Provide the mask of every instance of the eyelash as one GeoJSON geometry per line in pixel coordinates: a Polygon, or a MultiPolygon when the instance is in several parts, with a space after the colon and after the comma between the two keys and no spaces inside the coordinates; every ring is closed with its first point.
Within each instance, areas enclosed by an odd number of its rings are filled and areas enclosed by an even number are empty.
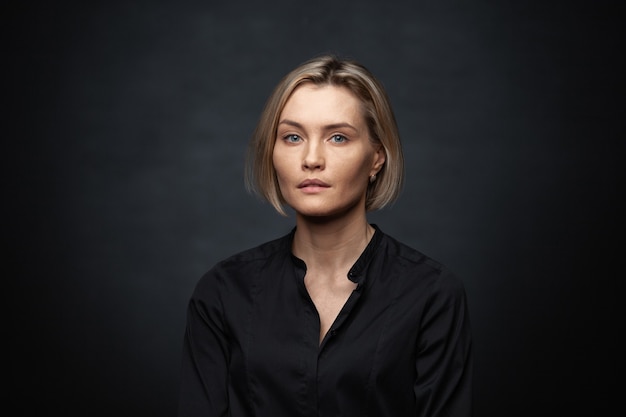
{"type": "Polygon", "coordinates": [[[301,139],[298,135],[292,134],[287,134],[289,135],[285,135],[283,139],[287,142],[292,143],[296,142],[295,141],[294,139],[300,140],[301,139]]]}
{"type": "MultiPolygon", "coordinates": [[[[343,143],[349,140],[346,136],[339,134],[335,134],[331,136],[329,140],[334,142],[335,143],[343,143]]],[[[301,137],[295,134],[288,134],[283,137],[284,141],[291,143],[294,143],[301,140],[301,137]]]]}
{"type": "Polygon", "coordinates": [[[336,134],[331,136],[330,140],[333,141],[338,138],[342,141],[338,142],[335,141],[335,143],[343,143],[347,141],[348,140],[346,136],[338,134],[336,134]]]}

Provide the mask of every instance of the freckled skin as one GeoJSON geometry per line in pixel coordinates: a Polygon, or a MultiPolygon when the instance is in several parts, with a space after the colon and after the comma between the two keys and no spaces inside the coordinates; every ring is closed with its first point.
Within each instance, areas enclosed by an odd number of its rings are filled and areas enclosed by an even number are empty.
{"type": "Polygon", "coordinates": [[[281,192],[285,200],[301,217],[338,217],[364,212],[366,192],[370,176],[378,172],[384,163],[384,151],[371,142],[359,99],[346,88],[328,85],[321,86],[305,83],[296,89],[287,102],[280,116],[273,156],[273,163],[276,171],[281,192]],[[308,179],[321,180],[327,186],[299,188],[300,183],[308,179]]]}

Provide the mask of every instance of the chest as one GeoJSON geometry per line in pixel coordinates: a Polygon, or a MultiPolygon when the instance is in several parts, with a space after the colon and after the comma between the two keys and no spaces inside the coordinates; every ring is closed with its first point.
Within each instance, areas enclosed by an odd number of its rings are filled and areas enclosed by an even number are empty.
{"type": "Polygon", "coordinates": [[[344,307],[358,285],[344,277],[339,276],[330,278],[317,276],[311,273],[307,272],[304,282],[307,292],[316,310],[319,317],[319,334],[320,344],[323,339],[336,320],[339,314],[344,307]]]}
{"type": "Polygon", "coordinates": [[[230,381],[232,392],[241,392],[242,397],[264,398],[268,402],[263,408],[282,410],[277,415],[308,415],[305,409],[316,407],[346,408],[337,404],[338,398],[350,398],[352,415],[366,415],[370,399],[383,395],[406,398],[406,403],[398,401],[400,408],[410,409],[413,396],[412,389],[415,376],[415,350],[418,329],[416,312],[405,309],[415,303],[398,303],[390,288],[363,290],[347,286],[340,291],[314,286],[307,288],[303,279],[298,286],[288,284],[266,287],[251,300],[250,309],[240,320],[230,322],[231,337],[230,352],[230,381]],[[320,343],[320,335],[326,325],[326,332],[320,343]]]}

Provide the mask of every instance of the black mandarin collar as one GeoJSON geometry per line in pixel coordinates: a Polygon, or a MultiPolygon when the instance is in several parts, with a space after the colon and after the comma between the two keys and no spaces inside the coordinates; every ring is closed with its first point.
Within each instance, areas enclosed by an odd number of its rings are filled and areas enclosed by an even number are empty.
{"type": "MultiPolygon", "coordinates": [[[[357,284],[357,288],[361,287],[364,283],[366,275],[365,271],[370,262],[374,257],[377,249],[383,237],[383,233],[376,224],[370,224],[374,229],[374,234],[368,243],[366,247],[359,257],[350,269],[348,273],[348,278],[353,282],[357,284]]],[[[303,260],[295,256],[291,250],[296,229],[296,227],[294,227],[289,234],[286,240],[287,248],[291,254],[291,258],[297,268],[306,271],[306,265],[303,260]]]]}

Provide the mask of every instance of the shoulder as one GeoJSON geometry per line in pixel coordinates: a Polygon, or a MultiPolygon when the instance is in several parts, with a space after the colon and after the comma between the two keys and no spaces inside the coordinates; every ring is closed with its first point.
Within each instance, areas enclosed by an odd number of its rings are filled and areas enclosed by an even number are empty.
{"type": "Polygon", "coordinates": [[[278,255],[283,256],[290,251],[291,234],[288,234],[279,238],[263,243],[255,247],[251,248],[245,250],[230,256],[219,262],[214,267],[214,269],[218,268],[227,269],[239,269],[252,265],[256,266],[264,263],[278,255]]]}
{"type": "Polygon", "coordinates": [[[278,259],[280,260],[287,259],[290,253],[291,233],[281,237],[261,244],[234,254],[218,262],[201,277],[196,286],[196,293],[204,291],[219,286],[241,281],[245,281],[257,276],[259,272],[278,259]]]}
{"type": "Polygon", "coordinates": [[[412,287],[418,287],[433,294],[441,294],[455,298],[460,296],[463,297],[465,291],[463,282],[456,273],[449,269],[446,265],[439,261],[434,259],[420,251],[390,236],[385,234],[382,243],[385,249],[385,254],[387,258],[398,266],[397,273],[397,277],[405,282],[405,285],[412,287]]]}

